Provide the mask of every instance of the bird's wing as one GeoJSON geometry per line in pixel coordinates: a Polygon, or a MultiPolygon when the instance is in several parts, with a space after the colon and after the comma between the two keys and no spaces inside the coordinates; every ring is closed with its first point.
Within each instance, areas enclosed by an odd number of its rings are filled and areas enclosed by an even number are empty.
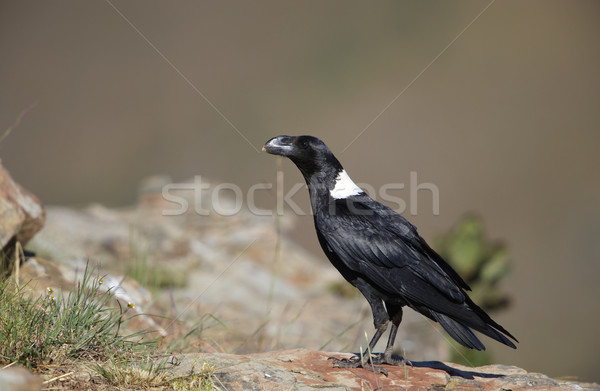
{"type": "Polygon", "coordinates": [[[467,285],[441,257],[434,252],[418,234],[416,228],[394,211],[366,197],[343,200],[336,200],[335,211],[319,217],[318,226],[325,241],[344,263],[347,267],[371,280],[388,293],[405,296],[412,301],[428,305],[439,297],[438,293],[456,303],[464,303],[465,295],[461,288],[468,289],[467,285]],[[432,291],[432,286],[437,292],[432,291]]]}

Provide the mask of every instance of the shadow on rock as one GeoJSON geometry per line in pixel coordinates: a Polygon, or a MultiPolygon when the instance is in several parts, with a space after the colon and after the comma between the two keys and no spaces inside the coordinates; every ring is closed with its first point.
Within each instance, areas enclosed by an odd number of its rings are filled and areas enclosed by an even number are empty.
{"type": "Polygon", "coordinates": [[[490,373],[486,373],[475,371],[469,371],[456,368],[450,366],[442,362],[438,361],[422,361],[418,362],[412,361],[412,366],[417,368],[428,368],[445,371],[448,375],[453,376],[461,377],[465,379],[474,379],[475,377],[486,378],[496,378],[505,377],[505,374],[490,373]]]}

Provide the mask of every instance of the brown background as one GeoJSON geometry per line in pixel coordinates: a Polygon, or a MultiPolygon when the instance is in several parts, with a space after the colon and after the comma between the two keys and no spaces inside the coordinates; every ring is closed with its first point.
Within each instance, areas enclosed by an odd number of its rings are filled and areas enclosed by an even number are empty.
{"type": "MultiPolygon", "coordinates": [[[[256,152],[269,137],[283,133],[311,133],[326,140],[354,179],[377,187],[389,182],[409,184],[409,171],[417,171],[420,182],[433,182],[440,190],[440,216],[433,215],[427,192],[420,194],[417,216],[408,216],[428,240],[445,231],[467,211],[482,214],[490,237],[504,240],[511,248],[514,270],[504,287],[512,293],[513,306],[495,317],[521,340],[517,352],[489,342],[496,360],[555,375],[577,375],[589,380],[599,380],[600,216],[599,146],[600,102],[600,3],[596,1],[495,1],[344,153],[340,152],[490,3],[477,1],[401,2],[314,1],[290,2],[38,1],[0,1],[0,129],[5,129],[33,102],[39,103],[0,146],[0,156],[15,178],[49,204],[85,205],[93,201],[115,206],[135,203],[139,182],[149,175],[168,174],[176,181],[199,175],[234,183],[245,189],[255,183],[275,180],[275,158],[256,152]],[[223,119],[201,93],[228,119],[223,119]]],[[[296,238],[319,255],[310,216],[302,216],[296,238]]],[[[285,161],[286,189],[302,179],[291,164],[285,161]]],[[[264,193],[260,205],[273,207],[273,199],[264,193]]],[[[306,193],[293,198],[307,210],[306,193]]],[[[398,194],[408,200],[407,190],[398,194]]]]}

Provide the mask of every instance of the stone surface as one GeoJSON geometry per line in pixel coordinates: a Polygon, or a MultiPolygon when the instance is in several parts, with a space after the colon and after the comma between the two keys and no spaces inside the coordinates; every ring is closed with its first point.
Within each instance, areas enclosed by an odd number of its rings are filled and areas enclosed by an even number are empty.
{"type": "Polygon", "coordinates": [[[0,248],[4,248],[11,239],[15,238],[24,245],[43,227],[45,219],[45,214],[43,206],[36,196],[26,190],[20,185],[14,181],[10,174],[4,167],[0,161],[0,248]]]}
{"type": "Polygon", "coordinates": [[[388,377],[363,368],[351,369],[333,368],[330,356],[350,358],[349,354],[315,351],[302,349],[254,354],[238,355],[216,353],[206,354],[188,354],[178,358],[178,364],[169,368],[174,376],[186,376],[192,373],[198,373],[211,367],[213,371],[212,380],[217,389],[239,391],[254,390],[313,390],[317,389],[336,390],[488,390],[600,390],[599,384],[583,383],[552,379],[543,374],[531,373],[517,367],[500,365],[492,365],[472,368],[450,363],[434,361],[413,362],[413,366],[400,367],[386,366],[388,377]]]}
{"type": "MultiPolygon", "coordinates": [[[[346,351],[356,351],[365,344],[373,331],[371,312],[365,300],[359,295],[340,295],[338,286],[349,286],[324,257],[318,258],[308,253],[288,238],[286,232],[294,227],[290,217],[280,217],[281,236],[277,231],[277,220],[272,216],[257,216],[244,209],[229,217],[215,213],[204,215],[195,213],[193,191],[182,192],[191,208],[179,215],[169,215],[174,207],[160,195],[160,185],[145,186],[137,205],[131,208],[111,209],[97,205],[79,209],[48,206],[46,227],[31,241],[30,248],[38,253],[35,259],[49,271],[57,269],[44,260],[57,260],[65,276],[55,275],[54,280],[43,280],[47,286],[57,286],[61,280],[72,281],[74,272],[83,268],[88,259],[104,273],[120,278],[135,265],[170,278],[178,284],[164,284],[157,289],[152,289],[152,299],[135,303],[138,311],[177,319],[177,323],[156,318],[169,336],[175,337],[194,327],[201,330],[201,349],[243,353],[300,347],[346,351]]],[[[448,346],[432,323],[412,311],[406,311],[398,337],[397,347],[413,360],[447,358],[448,346]]],[[[139,288],[126,286],[131,278],[123,280],[126,293],[133,295],[139,288]]],[[[22,278],[41,280],[42,276],[35,273],[22,278]]],[[[201,209],[212,210],[211,205],[201,204],[201,209]]],[[[21,273],[29,273],[25,264],[21,273]]],[[[382,338],[380,349],[387,342],[382,338]]]]}

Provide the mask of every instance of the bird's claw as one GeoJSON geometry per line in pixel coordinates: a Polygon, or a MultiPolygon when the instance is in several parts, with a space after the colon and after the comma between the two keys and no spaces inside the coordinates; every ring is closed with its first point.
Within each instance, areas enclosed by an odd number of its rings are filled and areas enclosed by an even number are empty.
{"type": "Polygon", "coordinates": [[[390,354],[374,354],[362,360],[359,356],[353,356],[349,359],[344,358],[340,359],[333,357],[327,358],[333,361],[333,368],[363,368],[369,370],[373,370],[374,372],[383,374],[388,377],[388,371],[381,365],[402,366],[413,366],[412,362],[401,356],[394,356],[390,354]]]}
{"type": "Polygon", "coordinates": [[[395,358],[391,355],[387,355],[383,354],[385,355],[380,355],[373,357],[373,363],[379,365],[385,364],[395,366],[403,366],[407,365],[409,366],[413,366],[412,362],[406,359],[402,356],[395,356],[400,358],[395,358]]]}
{"type": "Polygon", "coordinates": [[[383,374],[387,377],[389,372],[383,367],[379,365],[375,365],[371,360],[366,360],[363,362],[359,357],[355,356],[350,359],[340,359],[333,357],[327,358],[333,361],[333,368],[363,368],[367,370],[371,370],[378,374],[383,374]]]}

